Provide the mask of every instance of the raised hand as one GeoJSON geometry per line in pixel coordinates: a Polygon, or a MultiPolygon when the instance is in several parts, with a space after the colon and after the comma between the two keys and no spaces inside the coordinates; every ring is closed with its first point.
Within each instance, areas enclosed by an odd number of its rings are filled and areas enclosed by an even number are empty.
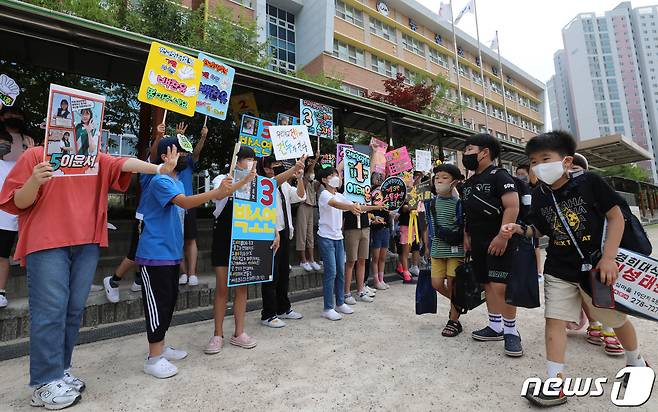
{"type": "Polygon", "coordinates": [[[226,176],[222,181],[217,189],[216,188],[217,194],[217,199],[221,199],[225,198],[229,196],[234,192],[233,187],[233,180],[230,176],[226,176]]]}
{"type": "Polygon", "coordinates": [[[52,178],[53,172],[51,164],[45,161],[34,166],[33,171],[31,178],[35,182],[40,186],[48,181],[52,178]]]}
{"type": "Polygon", "coordinates": [[[156,129],[159,136],[164,136],[165,132],[166,132],[165,123],[162,123],[158,125],[156,129]]]}
{"type": "Polygon", "coordinates": [[[300,171],[304,172],[303,171],[305,167],[305,161],[307,157],[307,155],[305,154],[296,162],[295,167],[295,174],[296,174],[300,171]]]}
{"type": "Polygon", "coordinates": [[[162,174],[169,174],[174,171],[178,161],[179,155],[176,146],[171,146],[167,148],[167,152],[166,157],[160,172],[162,174]]]}
{"type": "Polygon", "coordinates": [[[206,138],[207,134],[208,134],[208,130],[207,126],[203,126],[200,133],[201,138],[206,138]]]}
{"type": "Polygon", "coordinates": [[[183,122],[180,122],[180,123],[176,125],[176,133],[185,135],[185,133],[189,125],[183,122]]]}

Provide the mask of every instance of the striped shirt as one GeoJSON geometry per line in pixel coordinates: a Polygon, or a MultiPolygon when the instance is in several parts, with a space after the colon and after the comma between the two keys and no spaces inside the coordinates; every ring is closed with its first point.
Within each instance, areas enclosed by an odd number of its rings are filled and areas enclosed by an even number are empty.
{"type": "Polygon", "coordinates": [[[450,229],[457,229],[456,207],[458,200],[456,197],[445,197],[437,196],[435,203],[435,213],[431,213],[432,223],[434,230],[434,234],[431,243],[431,258],[438,258],[464,257],[463,244],[455,248],[447,243],[438,238],[438,226],[450,229]]]}

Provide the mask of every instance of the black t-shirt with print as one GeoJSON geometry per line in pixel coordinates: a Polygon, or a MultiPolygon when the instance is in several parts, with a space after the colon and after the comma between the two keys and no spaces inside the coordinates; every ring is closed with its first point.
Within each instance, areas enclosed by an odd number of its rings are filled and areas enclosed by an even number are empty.
{"type": "Polygon", "coordinates": [[[549,236],[549,244],[547,250],[547,256],[544,267],[544,273],[572,282],[580,282],[582,275],[581,269],[583,262],[560,218],[556,211],[551,191],[553,193],[570,228],[584,256],[589,257],[591,253],[600,248],[605,214],[611,209],[624,200],[598,175],[587,172],[580,176],[570,180],[558,190],[553,191],[545,185],[540,185],[533,190],[531,211],[528,220],[544,235],[549,236]]]}
{"type": "MultiPolygon", "coordinates": [[[[344,214],[344,223],[343,230],[357,229],[357,223],[356,216],[351,212],[346,211],[344,214]]],[[[370,225],[367,213],[361,213],[360,215],[361,225],[361,229],[368,228],[370,225]]]]}
{"type": "Polygon", "coordinates": [[[501,199],[504,194],[517,191],[514,180],[509,173],[492,164],[490,167],[466,180],[461,189],[462,200],[466,229],[470,236],[480,239],[493,239],[499,232],[502,222],[503,212],[501,199]]]}

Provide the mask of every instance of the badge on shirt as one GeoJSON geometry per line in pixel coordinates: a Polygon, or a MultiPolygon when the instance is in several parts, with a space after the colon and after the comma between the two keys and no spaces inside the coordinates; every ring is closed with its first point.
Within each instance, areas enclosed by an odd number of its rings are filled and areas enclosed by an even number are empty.
{"type": "Polygon", "coordinates": [[[457,246],[451,246],[451,253],[459,253],[459,247],[457,246]]]}

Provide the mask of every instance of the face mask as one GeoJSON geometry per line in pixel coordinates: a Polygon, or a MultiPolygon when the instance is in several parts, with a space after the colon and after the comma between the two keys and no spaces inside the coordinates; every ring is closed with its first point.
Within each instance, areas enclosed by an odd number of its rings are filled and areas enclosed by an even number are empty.
{"type": "Polygon", "coordinates": [[[250,171],[253,167],[254,162],[252,161],[247,161],[246,164],[246,170],[250,171]]]}
{"type": "Polygon", "coordinates": [[[525,183],[529,183],[529,176],[519,176],[521,177],[517,177],[517,178],[525,183]]]}
{"type": "Polygon", "coordinates": [[[278,175],[285,172],[286,171],[285,166],[281,165],[271,168],[273,169],[275,175],[278,175]]]}
{"type": "Polygon", "coordinates": [[[547,184],[551,185],[561,178],[565,172],[564,167],[562,161],[556,161],[547,163],[539,164],[533,167],[533,170],[538,179],[547,184]]]}
{"type": "Polygon", "coordinates": [[[3,142],[4,143],[0,143],[0,156],[3,156],[11,152],[11,145],[12,144],[3,142]]]}
{"type": "Polygon", "coordinates": [[[436,183],[435,186],[437,193],[442,194],[450,193],[451,191],[452,186],[451,183],[436,183]]]}
{"type": "Polygon", "coordinates": [[[23,130],[24,126],[24,122],[21,118],[12,117],[5,119],[3,122],[7,128],[14,130],[23,130]]]}
{"type": "Polygon", "coordinates": [[[188,165],[188,163],[187,158],[180,157],[177,162],[175,169],[176,172],[180,172],[186,169],[188,165]]]}
{"type": "Polygon", "coordinates": [[[308,175],[308,179],[312,181],[315,180],[315,175],[312,173],[308,175]]]}
{"type": "Polygon", "coordinates": [[[475,171],[477,168],[479,164],[478,155],[480,153],[472,153],[474,154],[463,155],[462,159],[462,163],[464,167],[468,170],[475,171]]]}
{"type": "Polygon", "coordinates": [[[332,187],[334,188],[338,188],[340,185],[340,178],[337,176],[331,176],[333,177],[329,178],[327,184],[332,187]]]}

